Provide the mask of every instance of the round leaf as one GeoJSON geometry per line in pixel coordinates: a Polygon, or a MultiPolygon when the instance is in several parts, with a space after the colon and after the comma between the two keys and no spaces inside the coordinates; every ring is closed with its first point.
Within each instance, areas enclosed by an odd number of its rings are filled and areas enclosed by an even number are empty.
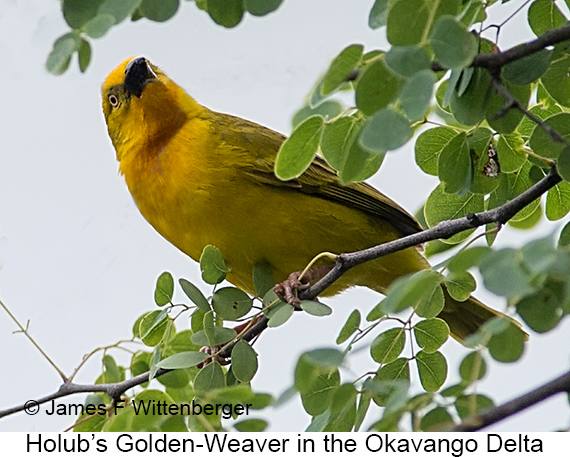
{"type": "Polygon", "coordinates": [[[358,330],[361,320],[361,315],[359,311],[355,308],[349,316],[347,320],[341,330],[336,340],[336,344],[341,344],[349,338],[352,334],[358,330]]]}
{"type": "Polygon", "coordinates": [[[439,19],[435,25],[431,39],[431,44],[437,60],[443,67],[451,69],[460,69],[469,65],[478,51],[478,45],[476,37],[467,31],[464,25],[457,21],[454,17],[448,16],[444,16],[439,19]]]}
{"type": "Polygon", "coordinates": [[[208,301],[201,292],[194,284],[189,281],[185,279],[181,278],[179,282],[184,292],[197,307],[203,311],[206,312],[210,311],[210,305],[208,301]]]}
{"type": "Polygon", "coordinates": [[[173,294],[174,288],[174,281],[172,275],[168,272],[164,272],[158,277],[156,285],[154,296],[156,304],[160,307],[164,306],[171,302],[173,294]]]}
{"type": "Polygon", "coordinates": [[[215,285],[223,281],[228,271],[221,253],[219,249],[211,245],[207,245],[203,250],[200,259],[200,266],[203,280],[209,284],[215,285]]]}
{"type": "Polygon", "coordinates": [[[479,352],[471,352],[463,359],[459,367],[459,371],[461,378],[465,383],[470,384],[474,382],[483,378],[486,372],[486,363],[482,356],[479,352]]]}
{"type": "Polygon", "coordinates": [[[218,316],[226,320],[236,320],[245,315],[251,310],[253,303],[252,299],[247,294],[241,290],[233,287],[226,287],[220,289],[215,292],[212,298],[212,304],[215,311],[218,316]]]}
{"type": "Polygon", "coordinates": [[[299,177],[309,166],[318,150],[324,128],[324,120],[322,116],[317,115],[308,118],[295,128],[291,135],[281,146],[278,153],[275,165],[275,172],[276,176],[283,180],[288,180],[299,177]]]}
{"type": "Polygon", "coordinates": [[[425,352],[431,353],[437,351],[446,341],[450,333],[450,329],[446,322],[438,318],[432,318],[420,321],[413,327],[416,341],[419,346],[423,348],[425,352]]]}
{"type": "Polygon", "coordinates": [[[233,348],[231,353],[232,367],[232,371],[238,380],[244,383],[250,382],[257,371],[258,367],[258,363],[257,354],[253,348],[244,340],[240,340],[233,348]]]}
{"type": "Polygon", "coordinates": [[[396,149],[404,145],[412,136],[412,130],[409,122],[403,115],[391,108],[384,108],[373,115],[364,125],[359,139],[360,143],[363,147],[371,152],[383,152],[396,149]]]}
{"type": "Polygon", "coordinates": [[[198,372],[194,380],[194,389],[198,395],[203,395],[213,390],[225,387],[225,377],[222,369],[218,362],[214,361],[203,368],[198,372]]]}
{"type": "Polygon", "coordinates": [[[445,381],[447,374],[447,363],[445,357],[439,352],[429,353],[425,351],[420,351],[415,358],[421,383],[424,389],[429,392],[435,392],[439,390],[445,381]]]}
{"type": "Polygon", "coordinates": [[[372,357],[377,363],[384,364],[392,362],[398,358],[404,348],[406,339],[405,336],[405,329],[401,328],[392,328],[378,335],[373,341],[370,347],[370,352],[372,357]]]}

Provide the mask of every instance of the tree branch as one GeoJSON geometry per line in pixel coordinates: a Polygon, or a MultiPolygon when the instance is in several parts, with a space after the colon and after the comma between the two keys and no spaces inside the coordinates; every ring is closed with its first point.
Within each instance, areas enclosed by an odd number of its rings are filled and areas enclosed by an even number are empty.
{"type": "MultiPolygon", "coordinates": [[[[472,67],[479,67],[486,68],[490,70],[496,70],[510,63],[531,55],[554,45],[570,39],[570,24],[549,30],[535,40],[517,45],[505,51],[499,52],[494,52],[476,55],[471,64],[472,67]]],[[[434,72],[449,70],[437,62],[433,62],[431,68],[434,72]]]]}
{"type": "Polygon", "coordinates": [[[517,413],[529,407],[537,404],[559,393],[566,392],[570,392],[570,371],[559,377],[504,404],[490,409],[476,416],[468,418],[448,431],[464,432],[471,431],[477,431],[496,423],[517,413]]]}

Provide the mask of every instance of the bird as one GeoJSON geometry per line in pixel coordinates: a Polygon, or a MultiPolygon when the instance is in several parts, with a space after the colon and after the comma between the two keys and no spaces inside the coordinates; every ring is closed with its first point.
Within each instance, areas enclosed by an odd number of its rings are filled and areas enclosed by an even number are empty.
{"type": "MultiPolygon", "coordinates": [[[[205,246],[214,245],[220,250],[228,267],[227,281],[248,292],[254,293],[252,271],[256,264],[269,264],[278,283],[285,284],[292,273],[301,271],[314,257],[323,252],[341,253],[357,251],[421,231],[421,225],[403,208],[365,181],[342,186],[335,171],[318,155],[305,172],[297,178],[285,181],[275,177],[274,168],[277,154],[286,137],[280,133],[248,120],[211,110],[197,102],[159,68],[143,56],[127,58],[107,76],[102,87],[102,107],[110,138],[115,149],[120,171],[141,214],[164,238],[197,262],[205,246]]],[[[333,296],[352,286],[363,286],[383,294],[396,279],[431,267],[419,249],[412,247],[351,268],[320,295],[333,296]]],[[[504,314],[489,307],[473,297],[461,302],[453,299],[444,287],[445,305],[438,317],[446,321],[454,338],[462,343],[486,322],[504,314]]]]}

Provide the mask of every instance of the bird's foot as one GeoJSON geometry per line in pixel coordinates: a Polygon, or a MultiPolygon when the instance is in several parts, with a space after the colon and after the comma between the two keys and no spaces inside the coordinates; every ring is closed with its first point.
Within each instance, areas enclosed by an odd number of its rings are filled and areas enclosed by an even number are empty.
{"type": "Polygon", "coordinates": [[[202,362],[197,365],[197,368],[201,369],[213,361],[217,362],[221,365],[226,365],[230,363],[230,360],[225,358],[221,357],[218,353],[221,347],[222,346],[216,346],[212,347],[208,346],[203,346],[200,350],[200,352],[210,355],[214,354],[213,356],[208,358],[202,362]]]}
{"type": "Polygon", "coordinates": [[[297,297],[296,292],[308,289],[313,281],[319,280],[327,274],[335,265],[326,264],[310,268],[304,272],[299,271],[291,273],[287,279],[274,287],[274,291],[281,300],[293,306],[297,309],[300,309],[301,300],[297,297]]]}

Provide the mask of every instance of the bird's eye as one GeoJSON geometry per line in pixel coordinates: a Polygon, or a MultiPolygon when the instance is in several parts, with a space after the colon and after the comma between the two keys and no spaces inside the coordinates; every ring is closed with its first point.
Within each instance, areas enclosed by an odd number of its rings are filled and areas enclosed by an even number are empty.
{"type": "Polygon", "coordinates": [[[109,102],[113,108],[116,108],[119,104],[119,100],[117,96],[113,94],[110,94],[108,97],[109,102]]]}

